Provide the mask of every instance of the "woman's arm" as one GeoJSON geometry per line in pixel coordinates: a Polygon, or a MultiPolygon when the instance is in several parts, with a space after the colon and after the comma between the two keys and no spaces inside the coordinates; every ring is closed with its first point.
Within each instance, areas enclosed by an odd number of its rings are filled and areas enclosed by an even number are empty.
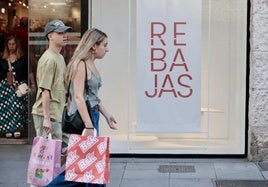
{"type": "Polygon", "coordinates": [[[85,75],[85,65],[83,61],[80,61],[78,65],[77,74],[76,72],[75,76],[73,80],[74,92],[74,97],[77,107],[79,113],[81,117],[84,122],[86,130],[84,135],[94,135],[94,131],[92,122],[90,118],[86,104],[83,96],[84,90],[84,83],[86,78],[85,75]]]}
{"type": "Polygon", "coordinates": [[[100,102],[99,106],[99,110],[104,117],[105,117],[106,121],[111,129],[117,130],[116,125],[115,127],[116,121],[113,116],[110,115],[102,104],[100,102]]]}

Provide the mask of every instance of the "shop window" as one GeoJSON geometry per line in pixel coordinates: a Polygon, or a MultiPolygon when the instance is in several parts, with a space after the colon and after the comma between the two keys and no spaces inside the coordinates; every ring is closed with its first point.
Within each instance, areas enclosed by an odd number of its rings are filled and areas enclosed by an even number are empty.
{"type": "MultiPolygon", "coordinates": [[[[82,11],[81,0],[65,1],[66,0],[52,1],[54,0],[48,1],[30,0],[29,25],[29,50],[30,64],[32,67],[34,72],[36,71],[37,63],[39,58],[48,46],[48,42],[44,35],[44,28],[46,23],[51,20],[55,19],[59,19],[63,21],[67,25],[72,27],[72,30],[68,34],[69,41],[67,46],[63,48],[61,52],[65,58],[66,64],[69,61],[81,37],[81,28],[88,24],[81,20],[81,13],[82,11]]],[[[82,5],[87,6],[87,3],[82,5]]]]}
{"type": "MultiPolygon", "coordinates": [[[[194,1],[176,0],[172,1],[138,0],[131,1],[119,0],[92,0],[91,22],[93,27],[99,27],[109,35],[109,53],[100,64],[101,73],[103,77],[103,87],[101,91],[101,97],[103,102],[116,118],[118,122],[118,131],[111,131],[104,120],[101,123],[101,134],[112,136],[111,153],[158,154],[217,154],[242,155],[246,152],[245,148],[246,120],[246,103],[247,83],[246,79],[247,55],[247,16],[248,2],[243,0],[206,0],[194,1]],[[160,3],[165,13],[172,16],[166,19],[172,20],[173,13],[187,10],[189,12],[195,10],[196,6],[201,6],[200,17],[201,24],[196,34],[201,33],[200,42],[200,61],[197,67],[200,72],[200,104],[199,113],[200,119],[199,128],[192,132],[185,128],[181,131],[178,129],[166,131],[168,124],[151,126],[151,132],[147,129],[140,128],[142,124],[137,119],[139,114],[137,93],[146,91],[140,89],[138,83],[139,78],[145,81],[146,76],[150,71],[140,74],[137,69],[139,55],[146,53],[146,47],[137,45],[141,43],[138,33],[147,32],[151,29],[138,25],[143,18],[139,16],[138,6],[140,2],[145,2],[149,5],[147,12],[155,11],[154,6],[150,10],[150,5],[160,3]]],[[[181,114],[179,110],[176,115],[168,115],[168,103],[163,103],[164,113],[163,118],[179,118],[181,114]]],[[[154,19],[159,22],[166,21],[156,11],[154,19]]],[[[161,116],[161,113],[156,113],[155,117],[161,116]]],[[[144,112],[150,113],[150,109],[144,112]]]]}

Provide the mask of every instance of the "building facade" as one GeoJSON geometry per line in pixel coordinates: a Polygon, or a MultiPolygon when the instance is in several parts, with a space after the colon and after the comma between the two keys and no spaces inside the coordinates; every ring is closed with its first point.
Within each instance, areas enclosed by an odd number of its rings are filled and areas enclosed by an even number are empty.
{"type": "Polygon", "coordinates": [[[248,131],[248,156],[249,160],[256,161],[262,161],[268,159],[268,44],[268,31],[266,26],[264,26],[268,24],[268,0],[263,0],[255,1],[251,0],[250,17],[250,58],[249,62],[250,66],[249,79],[249,87],[248,116],[249,120],[248,121],[249,130],[248,131]]]}
{"type": "MultiPolygon", "coordinates": [[[[46,47],[47,43],[43,36],[43,27],[48,20],[57,18],[62,20],[74,28],[69,36],[71,41],[63,51],[67,63],[85,28],[98,27],[109,35],[109,45],[110,51],[105,58],[98,63],[103,79],[104,86],[100,91],[101,99],[118,121],[118,131],[111,131],[108,127],[101,118],[101,135],[111,136],[111,153],[117,155],[146,155],[159,156],[163,155],[178,156],[212,156],[219,157],[229,156],[246,157],[253,161],[268,160],[268,59],[267,44],[268,4],[267,0],[219,0],[184,0],[170,1],[162,0],[157,3],[153,0],[94,0],[84,1],[80,0],[70,1],[46,1],[41,4],[36,0],[29,0],[29,61],[35,70],[38,59],[46,47]],[[160,58],[164,54],[171,59],[173,70],[182,66],[184,71],[180,70],[171,72],[160,63],[160,58]],[[162,32],[163,40],[158,40],[162,32]],[[190,97],[192,92],[197,97],[190,97]],[[164,47],[162,43],[169,43],[164,47]],[[148,61],[148,64],[139,62],[148,61]],[[154,92],[159,96],[154,97],[154,92]],[[147,27],[148,23],[152,26],[147,27]]],[[[30,143],[34,135],[33,125],[28,125],[28,143],[30,143]]],[[[166,60],[164,65],[169,65],[166,60]]]]}

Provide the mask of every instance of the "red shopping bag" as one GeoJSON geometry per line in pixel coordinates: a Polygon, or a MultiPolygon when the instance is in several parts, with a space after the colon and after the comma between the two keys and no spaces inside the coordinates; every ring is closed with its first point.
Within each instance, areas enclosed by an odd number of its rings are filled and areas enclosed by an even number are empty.
{"type": "Polygon", "coordinates": [[[45,186],[48,184],[60,173],[61,169],[61,149],[62,143],[60,140],[48,139],[41,137],[35,137],[33,141],[33,143],[30,157],[28,166],[27,177],[27,183],[30,184],[38,186],[45,186]]]}
{"type": "Polygon", "coordinates": [[[65,180],[70,181],[86,183],[101,184],[105,184],[109,183],[110,177],[110,166],[109,143],[109,137],[104,137],[84,136],[76,134],[71,134],[69,140],[67,155],[66,163],[65,176],[65,180]]]}

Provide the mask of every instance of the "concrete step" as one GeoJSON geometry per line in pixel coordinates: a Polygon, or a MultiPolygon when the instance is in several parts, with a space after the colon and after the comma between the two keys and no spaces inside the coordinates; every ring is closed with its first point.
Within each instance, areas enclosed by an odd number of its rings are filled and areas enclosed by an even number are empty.
{"type": "Polygon", "coordinates": [[[22,144],[27,144],[27,140],[28,142],[27,138],[17,138],[19,139],[11,138],[0,138],[0,145],[7,145],[22,144]]]}

